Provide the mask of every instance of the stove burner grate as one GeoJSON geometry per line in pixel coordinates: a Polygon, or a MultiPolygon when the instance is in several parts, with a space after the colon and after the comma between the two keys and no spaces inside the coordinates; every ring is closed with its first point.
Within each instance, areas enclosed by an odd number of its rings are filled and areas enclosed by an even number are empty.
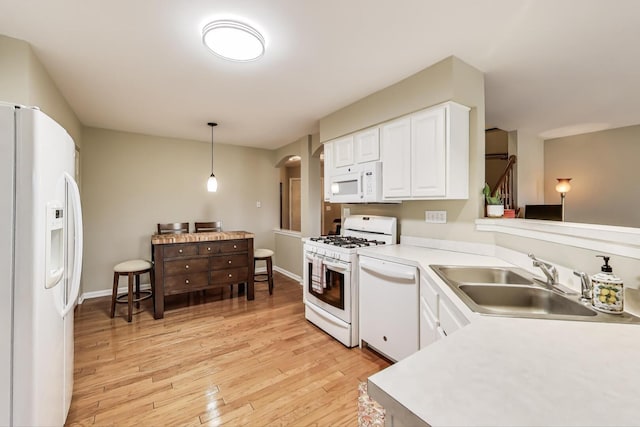
{"type": "Polygon", "coordinates": [[[310,238],[310,240],[321,243],[345,248],[349,249],[370,246],[374,246],[381,245],[385,244],[385,242],[377,240],[356,237],[346,236],[327,235],[318,237],[310,238]]]}

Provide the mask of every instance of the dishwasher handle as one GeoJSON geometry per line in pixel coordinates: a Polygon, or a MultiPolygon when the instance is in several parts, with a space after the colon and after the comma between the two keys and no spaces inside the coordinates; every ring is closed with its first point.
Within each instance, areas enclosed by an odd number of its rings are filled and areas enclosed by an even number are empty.
{"type": "Polygon", "coordinates": [[[381,262],[372,262],[368,260],[361,258],[359,264],[362,269],[372,272],[379,275],[394,279],[410,281],[414,281],[416,278],[416,269],[413,267],[408,267],[401,269],[393,268],[386,266],[381,262]]]}

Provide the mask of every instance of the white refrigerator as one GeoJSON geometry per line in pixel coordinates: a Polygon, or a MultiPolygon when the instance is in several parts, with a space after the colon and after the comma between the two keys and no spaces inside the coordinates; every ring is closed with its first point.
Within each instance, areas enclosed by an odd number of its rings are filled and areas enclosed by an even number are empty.
{"type": "Polygon", "coordinates": [[[59,124],[37,109],[0,103],[0,258],[0,425],[18,426],[63,425],[69,410],[73,386],[73,312],[79,291],[82,257],[82,218],[78,188],[75,179],[75,146],[73,140],[59,124]]]}

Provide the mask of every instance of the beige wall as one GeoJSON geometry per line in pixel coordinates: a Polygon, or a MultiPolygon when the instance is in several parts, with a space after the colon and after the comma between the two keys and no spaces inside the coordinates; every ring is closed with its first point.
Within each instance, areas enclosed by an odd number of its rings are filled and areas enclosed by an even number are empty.
{"type": "Polygon", "coordinates": [[[380,90],[345,107],[328,115],[320,120],[320,141],[325,142],[340,136],[378,124],[444,101],[453,99],[454,93],[452,83],[455,63],[462,62],[453,57],[450,57],[395,84],[380,90]]]}
{"type": "Polygon", "coordinates": [[[0,35],[0,101],[29,106],[36,106],[59,123],[72,137],[76,145],[80,148],[82,141],[81,123],[33,51],[30,45],[23,41],[0,35]]]}
{"type": "Polygon", "coordinates": [[[275,233],[275,245],[276,249],[273,262],[276,267],[297,276],[302,280],[302,268],[303,264],[302,257],[303,245],[300,236],[280,233],[275,233]]]}
{"type": "Polygon", "coordinates": [[[484,144],[485,138],[484,77],[482,73],[455,57],[450,57],[404,80],[377,92],[327,116],[320,120],[320,140],[324,141],[416,111],[448,100],[452,100],[471,107],[470,118],[470,196],[468,200],[436,201],[406,201],[399,205],[348,205],[352,214],[364,213],[397,216],[399,220],[400,233],[415,236],[455,240],[489,242],[493,240],[491,234],[475,232],[474,220],[481,215],[484,203],[480,193],[484,183],[484,144]],[[448,224],[425,224],[425,210],[447,210],[448,224]]]}
{"type": "Polygon", "coordinates": [[[549,140],[544,141],[544,186],[545,204],[560,204],[560,196],[555,190],[556,178],[570,177],[572,187],[565,200],[565,221],[635,227],[640,227],[640,191],[638,167],[640,159],[640,125],[632,126],[549,140]]]}
{"type": "Polygon", "coordinates": [[[278,227],[278,171],[274,166],[271,151],[215,143],[214,154],[214,171],[219,183],[218,193],[207,193],[206,180],[210,173],[210,143],[156,137],[85,127],[83,151],[83,186],[82,191],[85,231],[85,252],[83,292],[110,290],[113,265],[123,260],[135,258],[150,258],[150,237],[159,222],[176,222],[189,221],[193,227],[193,221],[222,220],[224,230],[245,230],[255,233],[255,246],[274,249],[273,229],[278,227]],[[261,208],[256,207],[256,201],[261,201],[261,208]]]}

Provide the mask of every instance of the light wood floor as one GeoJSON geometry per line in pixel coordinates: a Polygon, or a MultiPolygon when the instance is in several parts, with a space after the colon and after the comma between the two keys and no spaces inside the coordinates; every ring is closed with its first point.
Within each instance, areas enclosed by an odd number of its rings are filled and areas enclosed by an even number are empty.
{"type": "Polygon", "coordinates": [[[265,284],[256,284],[255,301],[248,301],[243,297],[230,297],[228,287],[222,293],[208,292],[206,296],[177,296],[168,302],[164,320],[153,320],[150,299],[144,302],[130,325],[125,319],[126,305],[117,304],[115,319],[109,319],[110,297],[88,300],[77,308],[75,326],[75,380],[73,398],[66,425],[125,425],[156,426],[160,425],[345,426],[357,426],[357,385],[369,376],[388,366],[387,362],[368,350],[349,349],[304,319],[301,286],[296,282],[276,273],[274,294],[270,297],[265,284]]]}

